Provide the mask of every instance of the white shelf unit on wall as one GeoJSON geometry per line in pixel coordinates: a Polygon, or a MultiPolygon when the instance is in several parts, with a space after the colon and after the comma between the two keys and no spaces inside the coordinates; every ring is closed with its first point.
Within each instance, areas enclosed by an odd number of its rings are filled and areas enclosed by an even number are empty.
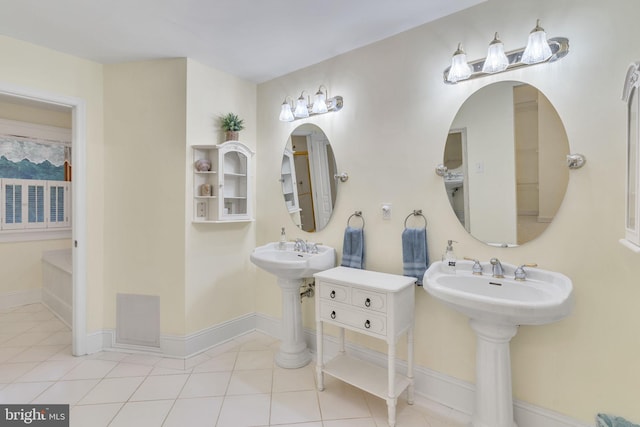
{"type": "Polygon", "coordinates": [[[300,211],[297,188],[296,173],[294,163],[294,155],[292,151],[286,148],[285,148],[282,161],[281,170],[281,179],[283,195],[285,200],[285,203],[289,213],[294,213],[300,211]]]}
{"type": "Polygon", "coordinates": [[[248,146],[238,141],[229,141],[216,145],[192,145],[193,155],[193,165],[194,185],[193,189],[194,209],[193,223],[215,223],[246,222],[253,221],[252,200],[252,182],[250,178],[250,173],[252,169],[252,160],[254,153],[248,146]],[[211,169],[207,171],[198,170],[196,166],[197,160],[208,160],[211,164],[211,169]]]}

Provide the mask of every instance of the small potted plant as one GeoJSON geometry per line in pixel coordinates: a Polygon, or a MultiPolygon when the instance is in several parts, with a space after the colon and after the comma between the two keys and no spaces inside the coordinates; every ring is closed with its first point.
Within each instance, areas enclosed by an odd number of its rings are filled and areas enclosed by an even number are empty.
{"type": "Polygon", "coordinates": [[[243,130],[244,126],[243,119],[240,119],[237,114],[232,113],[228,113],[228,114],[221,116],[221,125],[222,129],[226,132],[226,141],[234,140],[238,140],[239,136],[239,131],[243,130]]]}

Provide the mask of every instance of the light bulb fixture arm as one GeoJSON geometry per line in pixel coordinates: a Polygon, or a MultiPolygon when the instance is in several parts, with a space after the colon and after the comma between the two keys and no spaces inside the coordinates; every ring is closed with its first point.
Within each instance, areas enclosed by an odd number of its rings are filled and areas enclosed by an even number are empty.
{"type": "Polygon", "coordinates": [[[318,92],[317,90],[316,95],[320,94],[324,94],[326,99],[330,98],[329,97],[328,90],[322,83],[319,87],[318,92]],[[322,90],[324,87],[324,92],[322,92],[322,90]]]}

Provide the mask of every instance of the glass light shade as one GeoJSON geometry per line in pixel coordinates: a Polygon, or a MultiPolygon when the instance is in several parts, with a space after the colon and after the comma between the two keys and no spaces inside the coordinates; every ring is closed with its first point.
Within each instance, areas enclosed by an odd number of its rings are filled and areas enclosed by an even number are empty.
{"type": "Polygon", "coordinates": [[[301,96],[297,101],[296,106],[294,113],[294,116],[298,118],[305,118],[309,117],[309,113],[305,99],[301,96]]]}
{"type": "Polygon", "coordinates": [[[546,33],[543,28],[539,27],[539,22],[529,36],[527,45],[520,61],[526,64],[534,64],[545,61],[551,57],[552,53],[547,40],[546,33]]]}
{"type": "Polygon", "coordinates": [[[328,111],[327,106],[325,100],[325,94],[320,91],[318,91],[315,95],[312,110],[313,113],[318,114],[327,113],[328,111]]]}
{"type": "Polygon", "coordinates": [[[466,55],[459,45],[457,50],[454,54],[452,58],[452,63],[449,72],[447,76],[447,80],[452,83],[469,78],[473,71],[472,67],[467,63],[466,55]]]}
{"type": "Polygon", "coordinates": [[[281,107],[281,111],[280,113],[279,120],[282,121],[289,122],[294,120],[294,117],[292,112],[291,107],[288,102],[284,102],[281,107]]]}
{"type": "Polygon", "coordinates": [[[500,72],[506,69],[509,64],[508,59],[504,51],[504,45],[498,38],[497,32],[494,39],[489,45],[487,57],[483,65],[482,71],[486,73],[493,73],[500,72]]]}

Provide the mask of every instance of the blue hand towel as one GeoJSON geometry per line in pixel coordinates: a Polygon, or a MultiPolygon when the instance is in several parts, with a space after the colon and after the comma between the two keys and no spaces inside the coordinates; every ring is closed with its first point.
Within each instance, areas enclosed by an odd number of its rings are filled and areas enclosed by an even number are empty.
{"type": "Polygon", "coordinates": [[[346,227],[344,236],[342,260],[341,266],[363,269],[364,267],[364,245],[363,228],[355,228],[348,226],[346,227]]]}
{"type": "Polygon", "coordinates": [[[405,228],[402,234],[403,266],[403,275],[416,278],[416,285],[422,285],[423,276],[427,268],[428,262],[428,255],[426,241],[426,228],[405,228]]]}
{"type": "Polygon", "coordinates": [[[632,423],[628,421],[623,418],[606,414],[597,414],[596,419],[596,427],[640,427],[640,425],[632,423]]]}

